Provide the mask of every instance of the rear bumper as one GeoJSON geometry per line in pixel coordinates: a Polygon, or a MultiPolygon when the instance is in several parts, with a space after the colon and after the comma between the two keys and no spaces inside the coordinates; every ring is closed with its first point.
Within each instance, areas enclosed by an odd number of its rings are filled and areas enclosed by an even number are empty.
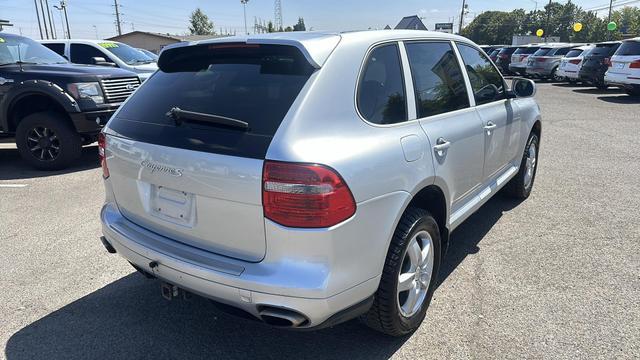
{"type": "Polygon", "coordinates": [[[637,77],[627,75],[629,74],[624,74],[608,72],[605,75],[605,82],[608,84],[621,86],[636,85],[640,85],[640,75],[637,77]]]}
{"type": "Polygon", "coordinates": [[[526,64],[513,64],[513,63],[509,65],[509,70],[512,72],[517,73],[522,75],[526,75],[527,71],[527,69],[526,64]]]}
{"type": "Polygon", "coordinates": [[[553,70],[552,68],[542,67],[527,67],[525,72],[529,75],[543,77],[547,77],[551,76],[553,70]]]}
{"type": "Polygon", "coordinates": [[[343,311],[354,314],[348,310],[370,298],[377,290],[390,236],[395,225],[389,216],[389,212],[401,213],[401,209],[409,198],[409,193],[398,193],[359,204],[355,217],[335,228],[318,231],[287,229],[267,221],[265,225],[270,243],[267,257],[259,264],[229,258],[179,243],[147,230],[124,218],[113,203],[108,203],[102,208],[101,217],[104,237],[121,256],[138,267],[162,280],[191,292],[240,309],[258,318],[264,306],[288,309],[304,315],[308,320],[302,328],[315,328],[337,320],[348,320],[343,311]]]}
{"type": "Polygon", "coordinates": [[[558,75],[566,78],[574,80],[578,80],[579,78],[579,74],[577,70],[567,70],[559,69],[558,71],[558,75]]]}

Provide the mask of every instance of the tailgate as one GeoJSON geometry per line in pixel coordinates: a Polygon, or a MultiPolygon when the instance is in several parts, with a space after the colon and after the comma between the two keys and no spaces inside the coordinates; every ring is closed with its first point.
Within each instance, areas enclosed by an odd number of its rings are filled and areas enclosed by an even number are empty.
{"type": "Polygon", "coordinates": [[[150,144],[109,136],[107,142],[108,167],[117,205],[122,214],[131,221],[154,232],[183,243],[216,253],[249,261],[259,261],[264,257],[266,248],[261,194],[262,160],[205,153],[150,144]]]}
{"type": "Polygon", "coordinates": [[[263,162],[273,137],[292,105],[315,70],[298,48],[292,46],[234,43],[221,43],[190,46],[166,50],[160,58],[160,69],[140,87],[109,122],[105,131],[107,138],[107,164],[117,205],[125,217],[139,225],[176,241],[223,255],[249,261],[261,261],[266,250],[261,192],[263,162]]]}

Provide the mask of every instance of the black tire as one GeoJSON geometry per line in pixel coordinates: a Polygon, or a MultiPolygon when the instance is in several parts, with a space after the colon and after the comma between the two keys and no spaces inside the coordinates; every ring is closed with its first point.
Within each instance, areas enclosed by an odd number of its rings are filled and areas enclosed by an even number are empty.
{"type": "Polygon", "coordinates": [[[16,144],[20,154],[23,159],[32,166],[41,170],[57,170],[66,168],[81,155],[82,147],[82,141],[81,137],[75,130],[70,122],[63,115],[52,112],[43,112],[30,115],[20,120],[16,132],[16,144]],[[35,144],[33,134],[44,134],[45,128],[47,136],[42,136],[53,140],[49,142],[51,152],[42,152],[38,150],[31,151],[34,148],[41,146],[35,144]]]}
{"type": "Polygon", "coordinates": [[[532,132],[529,137],[523,155],[519,171],[515,177],[511,179],[509,183],[505,187],[505,192],[510,196],[520,199],[525,199],[529,197],[531,193],[534,184],[538,166],[538,158],[540,146],[538,135],[532,132]],[[531,176],[531,180],[528,185],[526,184],[527,172],[527,160],[530,150],[533,145],[535,145],[535,163],[533,167],[533,172],[531,176]]]}
{"type": "Polygon", "coordinates": [[[626,93],[630,96],[635,97],[640,97],[640,86],[632,88],[626,88],[624,89],[626,93]]]}
{"type": "Polygon", "coordinates": [[[375,330],[391,336],[401,336],[409,334],[416,330],[424,319],[436,286],[441,259],[441,241],[439,229],[435,220],[426,210],[410,207],[404,213],[394,233],[387,255],[379,287],[375,294],[373,304],[369,311],[361,318],[365,324],[375,330]],[[432,274],[425,298],[419,310],[412,317],[404,317],[400,312],[398,304],[399,300],[397,291],[398,279],[407,249],[412,238],[420,231],[427,231],[433,240],[434,262],[432,274]]]}

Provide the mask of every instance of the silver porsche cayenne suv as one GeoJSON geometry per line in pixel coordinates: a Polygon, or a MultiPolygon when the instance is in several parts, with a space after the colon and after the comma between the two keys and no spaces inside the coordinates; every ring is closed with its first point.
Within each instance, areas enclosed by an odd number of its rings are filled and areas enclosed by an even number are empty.
{"type": "Polygon", "coordinates": [[[146,81],[110,120],[98,141],[107,197],[101,212],[105,248],[122,256],[144,275],[160,280],[163,297],[170,299],[184,293],[204,296],[273,326],[302,329],[327,327],[357,317],[377,330],[396,337],[414,331],[423,321],[437,282],[438,271],[449,242],[449,234],[502,188],[513,197],[528,198],[534,182],[541,134],[540,110],[534,99],[535,85],[528,79],[515,79],[509,86],[484,52],[466,38],[441,33],[391,30],[342,33],[289,33],[236,37],[172,45],[161,53],[158,71],[146,81]]]}

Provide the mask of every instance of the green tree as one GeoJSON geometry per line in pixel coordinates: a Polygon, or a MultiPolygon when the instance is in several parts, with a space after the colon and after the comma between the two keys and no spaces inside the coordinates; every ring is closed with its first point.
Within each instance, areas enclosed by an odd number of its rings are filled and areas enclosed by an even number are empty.
{"type": "Polygon", "coordinates": [[[274,25],[272,21],[269,21],[267,27],[267,31],[268,33],[272,33],[276,32],[274,25]]]}
{"type": "Polygon", "coordinates": [[[293,30],[294,29],[290,26],[288,26],[283,30],[286,32],[292,32],[293,30]]]}
{"type": "Polygon", "coordinates": [[[189,30],[192,35],[211,35],[215,34],[214,28],[214,24],[204,12],[198,7],[195,11],[193,11],[190,17],[190,23],[189,30]]]}
{"type": "Polygon", "coordinates": [[[630,35],[640,35],[640,8],[636,7],[625,7],[612,13],[612,21],[616,22],[618,29],[614,34],[614,38],[621,39],[623,34],[630,35]]]}
{"type": "Polygon", "coordinates": [[[293,31],[306,31],[306,28],[304,20],[302,17],[299,17],[297,24],[296,23],[293,27],[293,31]]]}

